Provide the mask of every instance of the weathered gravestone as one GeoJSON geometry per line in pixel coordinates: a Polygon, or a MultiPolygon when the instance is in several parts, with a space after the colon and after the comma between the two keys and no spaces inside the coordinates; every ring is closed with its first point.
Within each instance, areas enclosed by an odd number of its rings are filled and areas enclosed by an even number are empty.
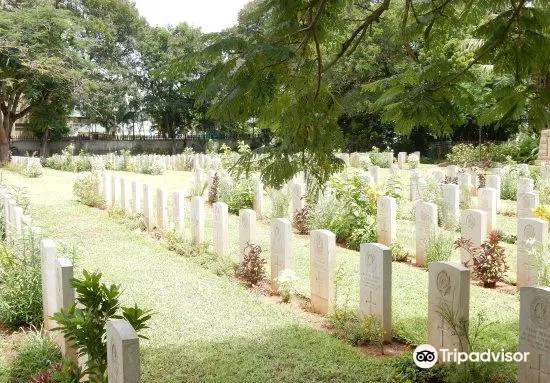
{"type": "Polygon", "coordinates": [[[410,171],[410,201],[415,201],[419,199],[420,197],[420,187],[419,183],[420,179],[420,174],[418,169],[413,169],[411,170],[410,171]]]}
{"type": "Polygon", "coordinates": [[[486,187],[494,189],[496,193],[496,206],[497,212],[500,211],[501,207],[501,185],[502,179],[500,175],[492,174],[488,175],[486,175],[486,187]]]}
{"type": "Polygon", "coordinates": [[[260,179],[256,178],[253,180],[254,190],[253,209],[256,213],[257,217],[260,218],[262,217],[263,203],[263,184],[260,179]]]}
{"type": "Polygon", "coordinates": [[[519,199],[520,195],[524,193],[532,193],[534,190],[534,183],[533,179],[525,177],[521,177],[518,179],[517,186],[517,191],[516,198],[519,199]]]}
{"type": "Polygon", "coordinates": [[[130,189],[128,181],[126,178],[122,177],[120,180],[120,187],[121,195],[120,199],[121,207],[126,213],[130,213],[131,212],[130,201],[130,189]]]}
{"type": "Polygon", "coordinates": [[[297,212],[302,210],[304,208],[305,204],[305,189],[303,184],[294,182],[291,185],[292,208],[292,211],[293,215],[297,212]]]}
{"type": "MultiPolygon", "coordinates": [[[[487,212],[477,209],[468,209],[461,212],[460,223],[461,233],[462,237],[471,241],[474,246],[479,246],[487,239],[487,212]]],[[[461,249],[461,262],[465,264],[471,261],[471,255],[465,249],[461,249]]]]}
{"type": "Polygon", "coordinates": [[[57,311],[57,282],[56,247],[54,241],[47,238],[40,241],[41,271],[41,279],[43,304],[44,330],[50,330],[57,326],[55,322],[49,318],[57,311]]]}
{"type": "Polygon", "coordinates": [[[397,221],[396,217],[397,211],[397,204],[395,198],[384,196],[380,196],[377,201],[377,237],[379,243],[389,246],[395,241],[397,230],[397,221]]]}
{"type": "Polygon", "coordinates": [[[458,176],[458,185],[460,189],[460,202],[462,203],[466,203],[466,204],[470,202],[470,199],[472,187],[471,176],[469,173],[459,173],[458,176]]]}
{"type": "MultiPolygon", "coordinates": [[[[58,258],[56,261],[56,277],[57,299],[56,313],[62,310],[67,311],[74,302],[75,298],[75,292],[71,283],[73,276],[73,266],[71,260],[67,258],[58,258]]],[[[57,341],[61,351],[61,353],[64,357],[76,362],[78,359],[76,349],[72,347],[73,342],[67,339],[60,333],[57,336],[57,341]]]]}
{"type": "Polygon", "coordinates": [[[140,383],[140,366],[139,343],[139,337],[128,321],[121,319],[112,319],[107,322],[106,332],[107,344],[107,370],[109,383],[140,383]]]}
{"type": "Polygon", "coordinates": [[[167,230],[168,226],[167,222],[168,222],[167,198],[167,194],[165,190],[161,188],[157,188],[156,193],[156,205],[157,215],[156,213],[157,221],[157,227],[163,231],[167,230]]]}
{"type": "Polygon", "coordinates": [[[143,211],[146,223],[147,229],[151,231],[154,227],[153,199],[153,191],[151,186],[147,184],[143,184],[143,211]]]}
{"type": "Polygon", "coordinates": [[[270,237],[271,259],[271,286],[274,291],[278,291],[278,279],[283,271],[292,269],[292,253],[291,246],[292,226],[289,220],[285,218],[277,218],[271,219],[270,226],[270,237]]]}
{"type": "Polygon", "coordinates": [[[311,303],[313,311],[321,314],[327,314],[333,310],[334,301],[334,288],[333,283],[334,279],[335,259],[335,246],[336,239],[335,234],[327,230],[313,230],[310,234],[310,273],[311,295],[311,303]]]}
{"type": "Polygon", "coordinates": [[[541,131],[537,161],[538,162],[546,161],[550,161],[550,129],[545,129],[541,131]]]}
{"type": "Polygon", "coordinates": [[[176,233],[180,234],[180,235],[184,233],[184,210],[185,212],[184,205],[184,193],[176,191],[177,192],[173,192],[172,209],[173,223],[173,227],[176,233]]]}
{"type": "Polygon", "coordinates": [[[533,209],[535,209],[539,203],[539,197],[538,193],[526,192],[528,193],[523,193],[518,196],[517,201],[517,218],[529,218],[534,216],[533,209]]]}
{"type": "Polygon", "coordinates": [[[532,251],[536,246],[542,251],[546,249],[548,240],[548,222],[544,220],[536,218],[520,218],[517,222],[517,279],[516,283],[518,287],[537,285],[539,282],[539,269],[537,257],[532,251]]]}
{"type": "Polygon", "coordinates": [[[429,266],[428,326],[428,343],[438,350],[444,349],[468,352],[468,345],[466,334],[459,330],[462,324],[467,328],[469,317],[470,277],[469,269],[458,263],[452,262],[431,262],[429,266]]]}
{"type": "Polygon", "coordinates": [[[112,196],[111,185],[112,187],[111,175],[107,173],[103,173],[103,194],[105,201],[106,206],[107,208],[113,205],[112,196]]]}
{"type": "Polygon", "coordinates": [[[398,165],[400,169],[404,169],[406,164],[407,156],[407,152],[399,152],[398,155],[398,165]]]}
{"type": "Polygon", "coordinates": [[[460,190],[457,184],[442,184],[442,201],[443,199],[442,219],[444,227],[457,227],[459,222],[460,206],[460,190]]]}
{"type": "MultiPolygon", "coordinates": [[[[248,244],[256,244],[256,214],[254,210],[248,209],[239,209],[239,259],[242,260],[244,255],[244,253],[248,244]]],[[[273,257],[273,250],[270,251],[273,257]]],[[[273,225],[273,218],[271,221],[273,225]]]]}
{"type": "Polygon", "coordinates": [[[478,188],[478,208],[486,212],[487,216],[486,224],[487,226],[487,234],[494,230],[496,230],[497,211],[496,204],[496,193],[495,189],[489,188],[478,188]]]}
{"type": "Polygon", "coordinates": [[[376,243],[360,244],[360,311],[362,317],[371,315],[376,317],[383,332],[383,337],[384,341],[389,342],[392,338],[391,299],[392,257],[391,250],[386,246],[376,243]]]}
{"type": "Polygon", "coordinates": [[[191,200],[191,222],[192,236],[192,240],[194,244],[202,244],[205,239],[205,219],[204,202],[204,198],[199,196],[194,196],[191,200]]]}
{"type": "Polygon", "coordinates": [[[539,287],[532,286],[528,287],[522,287],[520,292],[519,345],[519,352],[528,354],[526,359],[519,363],[518,376],[518,383],[546,383],[550,381],[550,287],[539,287]]]}
{"type": "Polygon", "coordinates": [[[141,207],[142,193],[143,187],[141,183],[139,183],[136,181],[132,181],[132,213],[135,215],[141,213],[142,205],[141,207]]]}
{"type": "Polygon", "coordinates": [[[120,193],[120,180],[118,176],[112,176],[111,194],[111,198],[112,206],[114,206],[119,205],[120,193]]]}
{"type": "Polygon", "coordinates": [[[375,165],[372,165],[369,170],[369,171],[374,183],[379,183],[380,181],[380,167],[375,165]]]}
{"type": "Polygon", "coordinates": [[[437,205],[428,202],[418,201],[415,206],[415,220],[416,228],[415,226],[416,242],[416,264],[419,266],[423,266],[427,263],[425,261],[426,247],[431,234],[438,230],[438,218],[437,205]]]}
{"type": "Polygon", "coordinates": [[[213,242],[214,252],[217,254],[227,256],[229,253],[229,236],[228,205],[222,202],[217,202],[212,205],[213,213],[213,242]]]}

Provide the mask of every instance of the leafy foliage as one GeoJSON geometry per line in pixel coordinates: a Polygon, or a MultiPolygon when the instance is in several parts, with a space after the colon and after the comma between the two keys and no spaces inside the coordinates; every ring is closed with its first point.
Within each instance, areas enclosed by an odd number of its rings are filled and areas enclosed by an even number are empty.
{"type": "Polygon", "coordinates": [[[120,294],[120,288],[113,284],[109,286],[101,282],[102,273],[89,273],[84,269],[82,279],[75,278],[70,282],[76,291],[76,302],[66,310],[62,310],[54,314],[53,318],[58,324],[57,330],[61,331],[64,337],[72,342],[77,351],[79,356],[88,358],[83,373],[100,382],[104,382],[107,367],[106,326],[108,319],[126,319],[138,333],[147,327],[146,323],[151,318],[151,312],[143,310],[136,305],[132,307],[121,306],[119,302],[120,294]]]}
{"type": "Polygon", "coordinates": [[[262,249],[257,245],[248,243],[244,250],[243,259],[236,271],[236,276],[244,281],[251,286],[257,285],[265,276],[265,267],[266,261],[261,256],[262,249]]]}

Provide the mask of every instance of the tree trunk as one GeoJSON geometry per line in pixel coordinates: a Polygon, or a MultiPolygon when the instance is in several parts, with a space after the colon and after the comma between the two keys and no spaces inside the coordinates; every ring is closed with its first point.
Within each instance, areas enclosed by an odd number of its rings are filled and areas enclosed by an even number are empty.
{"type": "Polygon", "coordinates": [[[48,151],[49,131],[47,128],[44,133],[40,139],[40,149],[39,154],[42,159],[45,159],[48,155],[48,151]]]}
{"type": "Polygon", "coordinates": [[[13,124],[10,120],[9,116],[4,115],[2,120],[2,124],[0,128],[0,165],[3,166],[7,164],[11,161],[10,142],[10,135],[13,124]]]}

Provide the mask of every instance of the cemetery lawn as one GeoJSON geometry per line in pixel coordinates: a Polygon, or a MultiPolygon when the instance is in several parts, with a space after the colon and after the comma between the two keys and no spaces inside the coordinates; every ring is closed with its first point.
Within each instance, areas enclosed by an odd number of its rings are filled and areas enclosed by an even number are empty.
{"type": "MultiPolygon", "coordinates": [[[[69,249],[76,245],[80,255],[76,262],[76,273],[84,269],[101,271],[109,282],[119,283],[124,287],[124,302],[151,308],[156,312],[147,335],[151,340],[142,342],[143,382],[216,381],[224,380],[259,381],[383,381],[387,368],[385,361],[363,354],[328,335],[318,331],[305,324],[283,305],[268,303],[229,279],[217,276],[193,262],[165,249],[162,245],[145,234],[125,227],[102,211],[79,204],[72,195],[73,174],[44,168],[45,172],[41,178],[30,179],[11,172],[4,172],[4,181],[11,185],[26,185],[31,202],[31,216],[54,240],[69,249]]],[[[394,261],[392,298],[394,337],[413,345],[425,343],[427,339],[428,272],[422,269],[394,261]]],[[[487,327],[475,344],[477,350],[518,350],[519,294],[509,294],[472,285],[470,302],[471,322],[482,314],[487,327]]],[[[341,277],[338,287],[338,301],[358,310],[359,288],[359,253],[338,246],[336,265],[341,277]]],[[[300,293],[309,297],[309,237],[293,234],[292,244],[295,270],[298,275],[300,293]]],[[[170,191],[189,189],[192,182],[192,172],[167,172],[162,177],[123,172],[126,177],[166,188],[170,191]]],[[[398,238],[414,250],[414,222],[398,220],[398,238]]],[[[269,221],[258,222],[258,242],[269,265],[269,221]]],[[[232,256],[237,259],[238,235],[238,219],[230,214],[230,244],[232,256]]],[[[206,239],[212,239],[212,209],[206,206],[206,239]]],[[[189,236],[189,201],[186,200],[186,228],[189,236]]],[[[508,367],[512,374],[516,366],[512,362],[508,367]]],[[[516,258],[514,251],[507,256],[516,258]]]]}

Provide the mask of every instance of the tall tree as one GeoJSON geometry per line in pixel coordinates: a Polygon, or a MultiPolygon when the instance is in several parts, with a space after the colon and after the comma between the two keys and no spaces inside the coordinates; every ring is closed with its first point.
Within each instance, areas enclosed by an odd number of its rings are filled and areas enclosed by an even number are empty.
{"type": "MultiPolygon", "coordinates": [[[[466,0],[407,0],[398,2],[394,0],[255,0],[242,12],[237,27],[213,37],[210,46],[203,52],[206,57],[224,57],[205,78],[201,87],[203,98],[213,103],[212,115],[245,121],[254,117],[260,125],[273,131],[276,138],[271,144],[257,152],[263,165],[263,176],[267,183],[279,185],[301,169],[308,169],[321,183],[337,168],[333,152],[342,147],[342,135],[336,121],[345,109],[344,103],[352,90],[363,97],[366,111],[381,113],[384,122],[391,122],[399,133],[405,134],[417,127],[423,127],[436,134],[449,134],[453,126],[464,124],[474,114],[481,124],[526,117],[534,129],[539,129],[549,122],[550,88],[548,84],[550,45],[550,5],[547,1],[501,0],[470,1],[466,0]],[[380,60],[367,59],[364,65],[369,67],[359,90],[352,82],[348,89],[343,77],[357,56],[366,53],[380,60]],[[485,110],[475,110],[481,100],[486,104],[485,110]]],[[[245,169],[253,165],[251,156],[241,161],[245,169]]]]}

